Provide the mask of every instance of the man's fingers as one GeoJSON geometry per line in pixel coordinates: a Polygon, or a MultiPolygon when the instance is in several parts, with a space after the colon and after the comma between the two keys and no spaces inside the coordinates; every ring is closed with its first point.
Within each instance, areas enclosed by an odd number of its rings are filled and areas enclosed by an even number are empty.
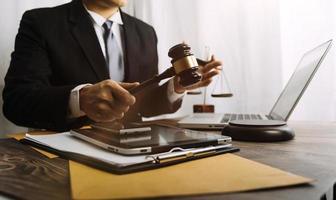
{"type": "Polygon", "coordinates": [[[212,53],[211,57],[211,61],[214,61],[215,59],[215,57],[212,53]]]}
{"type": "Polygon", "coordinates": [[[98,104],[97,103],[96,112],[96,117],[99,118],[110,120],[122,118],[124,116],[124,112],[119,109],[121,108],[115,107],[111,107],[109,103],[103,102],[98,104]]]}
{"type": "Polygon", "coordinates": [[[112,128],[119,130],[119,129],[123,129],[124,127],[123,123],[120,121],[117,120],[112,122],[111,123],[112,128]]]}
{"type": "Polygon", "coordinates": [[[111,115],[116,119],[122,119],[123,118],[125,113],[124,112],[120,112],[114,109],[111,109],[110,111],[110,115],[111,115]]]}
{"type": "Polygon", "coordinates": [[[188,90],[192,90],[203,87],[207,86],[212,82],[212,78],[209,78],[205,80],[201,80],[203,81],[197,83],[197,84],[190,86],[189,86],[184,89],[188,90]]]}
{"type": "Polygon", "coordinates": [[[128,106],[126,106],[115,101],[104,101],[104,102],[97,104],[96,107],[95,112],[93,117],[95,117],[93,119],[98,122],[105,122],[112,121],[116,119],[122,119],[127,111],[128,111],[130,107],[128,106]]]}
{"type": "Polygon", "coordinates": [[[118,102],[114,101],[110,101],[106,103],[110,104],[110,109],[120,113],[125,113],[129,110],[130,106],[124,104],[124,103],[117,101],[118,102]]]}
{"type": "Polygon", "coordinates": [[[121,112],[114,109],[110,109],[110,108],[106,110],[97,110],[95,116],[96,118],[103,119],[106,121],[112,121],[116,119],[120,119],[124,117],[124,112],[121,112]]]}
{"type": "MultiPolygon", "coordinates": [[[[118,83],[114,82],[114,83],[109,84],[109,87],[111,92],[116,99],[116,100],[125,105],[132,105],[134,104],[136,100],[134,96],[132,95],[125,89],[120,85],[118,83]]],[[[128,84],[123,83],[124,86],[128,85],[129,86],[128,84]]],[[[135,85],[134,83],[133,85],[135,85]]]]}
{"type": "Polygon", "coordinates": [[[213,61],[209,63],[202,68],[202,72],[205,73],[209,71],[222,65],[222,62],[220,61],[213,61]]]}
{"type": "Polygon", "coordinates": [[[199,87],[205,87],[209,85],[212,81],[211,77],[210,79],[205,80],[201,82],[200,83],[198,86],[199,87]]]}
{"type": "Polygon", "coordinates": [[[125,113],[129,110],[131,105],[135,104],[135,97],[130,94],[127,90],[129,88],[136,87],[139,83],[123,83],[119,84],[112,80],[106,80],[99,83],[80,89],[80,104],[81,110],[83,110],[89,118],[97,122],[109,122],[118,119],[123,118],[125,113]]]}
{"type": "Polygon", "coordinates": [[[119,85],[124,88],[124,89],[129,90],[141,84],[139,82],[129,83],[120,82],[119,85]]]}
{"type": "Polygon", "coordinates": [[[218,70],[213,70],[207,73],[203,74],[202,79],[202,80],[206,80],[215,76],[219,74],[221,72],[218,70]]]}
{"type": "Polygon", "coordinates": [[[100,118],[90,117],[90,120],[91,118],[94,122],[103,123],[108,123],[113,121],[116,119],[110,119],[100,118]]]}
{"type": "Polygon", "coordinates": [[[126,90],[120,91],[122,90],[117,90],[113,92],[115,93],[113,94],[116,94],[116,99],[118,100],[121,105],[124,105],[129,106],[135,104],[136,100],[137,99],[126,90]]]}

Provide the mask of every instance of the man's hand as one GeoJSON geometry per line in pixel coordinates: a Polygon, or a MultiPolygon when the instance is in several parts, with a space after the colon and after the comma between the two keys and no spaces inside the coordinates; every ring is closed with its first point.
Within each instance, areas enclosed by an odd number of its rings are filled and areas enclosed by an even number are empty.
{"type": "Polygon", "coordinates": [[[106,80],[99,83],[89,86],[87,86],[81,89],[79,94],[80,98],[80,109],[91,119],[97,122],[107,122],[123,118],[124,114],[129,110],[130,106],[134,104],[136,100],[134,96],[129,93],[128,90],[140,84],[138,83],[120,83],[110,80],[106,80]]]}
{"type": "Polygon", "coordinates": [[[179,77],[177,76],[174,77],[174,84],[175,92],[180,94],[185,92],[187,90],[193,90],[201,87],[205,87],[209,85],[212,81],[212,77],[213,77],[219,74],[221,69],[221,65],[222,65],[221,61],[216,60],[214,56],[212,56],[210,61],[205,65],[200,67],[198,71],[202,76],[202,80],[199,82],[193,85],[187,87],[183,87],[183,86],[179,84],[179,77]]]}

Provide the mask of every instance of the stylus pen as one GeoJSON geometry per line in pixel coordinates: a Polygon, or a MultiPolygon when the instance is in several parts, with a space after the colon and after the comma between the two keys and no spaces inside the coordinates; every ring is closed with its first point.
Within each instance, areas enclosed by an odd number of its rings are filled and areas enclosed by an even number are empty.
{"type": "Polygon", "coordinates": [[[198,148],[185,150],[181,148],[173,148],[170,152],[164,153],[158,155],[152,156],[154,158],[155,162],[161,163],[173,161],[177,160],[182,159],[193,157],[202,156],[216,153],[219,150],[231,147],[233,145],[231,144],[224,144],[226,145],[211,146],[203,148],[198,148]],[[178,152],[174,152],[177,150],[178,150],[178,152]]]}

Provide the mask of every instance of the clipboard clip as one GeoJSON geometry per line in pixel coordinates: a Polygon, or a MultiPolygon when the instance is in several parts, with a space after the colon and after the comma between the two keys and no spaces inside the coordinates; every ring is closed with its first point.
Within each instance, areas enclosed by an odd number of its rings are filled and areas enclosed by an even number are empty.
{"type": "Polygon", "coordinates": [[[189,158],[203,156],[213,154],[222,149],[232,147],[232,144],[226,144],[224,145],[210,146],[202,148],[185,149],[178,147],[172,148],[170,151],[163,153],[160,154],[147,156],[148,158],[152,158],[154,163],[159,163],[157,164],[163,163],[186,159],[189,158]]]}

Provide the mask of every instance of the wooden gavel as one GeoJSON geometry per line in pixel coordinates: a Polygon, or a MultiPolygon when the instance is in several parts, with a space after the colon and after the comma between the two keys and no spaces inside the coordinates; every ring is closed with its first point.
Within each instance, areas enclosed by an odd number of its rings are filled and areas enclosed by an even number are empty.
{"type": "Polygon", "coordinates": [[[130,90],[130,93],[134,95],[134,94],[138,93],[143,90],[147,87],[155,83],[159,83],[161,80],[169,78],[177,75],[180,77],[179,82],[184,87],[192,85],[198,82],[202,79],[202,75],[196,71],[199,69],[199,65],[204,65],[208,62],[195,58],[194,54],[191,52],[191,48],[185,43],[182,43],[171,47],[167,55],[172,58],[171,62],[173,66],[169,68],[162,73],[151,78],[143,82],[138,86],[130,90]]]}

